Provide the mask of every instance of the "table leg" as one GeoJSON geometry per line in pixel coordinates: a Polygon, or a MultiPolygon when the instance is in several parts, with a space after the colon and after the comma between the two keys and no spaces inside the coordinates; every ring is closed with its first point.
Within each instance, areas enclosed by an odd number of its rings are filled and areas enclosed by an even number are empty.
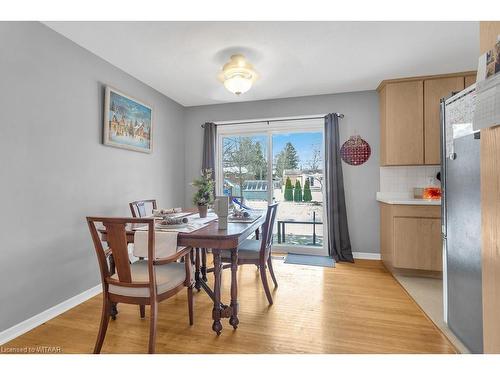
{"type": "Polygon", "coordinates": [[[255,239],[258,240],[260,239],[260,228],[257,228],[255,231],[255,239]]]}
{"type": "Polygon", "coordinates": [[[212,249],[212,251],[214,262],[214,305],[212,313],[213,318],[213,322],[212,329],[217,333],[215,334],[220,335],[222,330],[221,317],[222,313],[221,298],[221,286],[222,268],[222,264],[221,259],[220,250],[216,249],[212,249]]]}
{"type": "Polygon", "coordinates": [[[201,268],[202,280],[206,282],[207,280],[208,282],[207,275],[207,266],[206,268],[207,260],[206,258],[207,250],[206,248],[202,248],[202,257],[201,268]]]}
{"type": "MultiPolygon", "coordinates": [[[[110,254],[109,257],[109,271],[112,276],[116,271],[115,263],[114,259],[113,254],[110,254]]],[[[112,302],[111,305],[111,309],[110,314],[112,319],[115,320],[118,313],[117,307],[117,303],[116,302],[112,302]]]]}
{"type": "Polygon", "coordinates": [[[237,249],[233,249],[231,252],[231,304],[230,302],[231,310],[231,316],[228,322],[234,327],[232,328],[237,329],[239,323],[238,314],[238,295],[237,282],[238,260],[238,256],[237,249]]]}
{"type": "Polygon", "coordinates": [[[316,238],[315,227],[315,223],[313,223],[313,245],[316,245],[316,238]]]}
{"type": "Polygon", "coordinates": [[[283,222],[282,225],[282,242],[284,243],[286,242],[285,235],[285,222],[283,222]]]}
{"type": "Polygon", "coordinates": [[[196,248],[195,253],[195,288],[199,291],[201,290],[200,279],[200,248],[196,248]]]}
{"type": "Polygon", "coordinates": [[[278,221],[278,235],[277,233],[278,238],[278,242],[280,245],[281,241],[281,222],[278,221]]]}

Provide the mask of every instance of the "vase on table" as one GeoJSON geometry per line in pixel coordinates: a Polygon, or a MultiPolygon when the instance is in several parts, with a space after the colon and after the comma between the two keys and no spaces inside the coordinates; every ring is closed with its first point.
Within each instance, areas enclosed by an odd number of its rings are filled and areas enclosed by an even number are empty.
{"type": "Polygon", "coordinates": [[[198,205],[198,209],[200,218],[206,218],[207,216],[208,206],[206,205],[198,205]]]}

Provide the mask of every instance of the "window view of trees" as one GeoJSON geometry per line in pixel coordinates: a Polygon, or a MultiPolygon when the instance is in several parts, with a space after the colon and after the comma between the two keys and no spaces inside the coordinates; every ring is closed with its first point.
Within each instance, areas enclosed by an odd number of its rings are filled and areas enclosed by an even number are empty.
{"type": "Polygon", "coordinates": [[[243,193],[245,181],[252,180],[263,180],[267,178],[267,160],[265,156],[267,151],[263,141],[256,137],[237,136],[233,137],[225,137],[223,143],[223,166],[225,179],[239,187],[238,195],[243,193]]]}
{"type": "Polygon", "coordinates": [[[293,201],[293,199],[294,189],[293,189],[291,181],[289,177],[287,177],[285,187],[284,195],[284,199],[287,201],[293,201]]]}
{"type": "MultiPolygon", "coordinates": [[[[231,195],[241,195],[247,186],[255,186],[246,182],[262,181],[267,180],[268,169],[267,158],[267,142],[264,136],[232,136],[223,138],[223,165],[224,169],[225,183],[237,186],[237,192],[232,191],[231,195]]],[[[309,191],[312,185],[322,188],[322,159],[321,150],[319,144],[314,144],[310,145],[309,159],[302,160],[296,147],[290,142],[286,142],[278,153],[274,154],[273,179],[276,183],[286,189],[288,185],[284,186],[287,181],[287,177],[284,172],[296,171],[310,175],[311,181],[307,182],[307,187],[309,191]]],[[[292,196],[290,201],[296,201],[295,195],[302,197],[303,201],[302,186],[299,193],[295,194],[296,187],[294,181],[292,187],[292,196]]],[[[309,192],[305,195],[306,201],[311,201],[309,192]]]]}
{"type": "Polygon", "coordinates": [[[309,179],[306,179],[304,186],[303,199],[304,202],[308,202],[312,201],[312,196],[311,192],[309,179]]]}
{"type": "Polygon", "coordinates": [[[298,155],[297,151],[291,142],[287,142],[285,146],[279,153],[275,158],[275,172],[277,177],[283,177],[284,170],[289,169],[296,169],[299,167],[300,159],[298,155]]]}
{"type": "Polygon", "coordinates": [[[322,190],[323,186],[322,161],[322,157],[320,145],[316,144],[312,146],[312,155],[305,165],[303,169],[313,176],[313,180],[317,182],[319,186],[322,190]]]}

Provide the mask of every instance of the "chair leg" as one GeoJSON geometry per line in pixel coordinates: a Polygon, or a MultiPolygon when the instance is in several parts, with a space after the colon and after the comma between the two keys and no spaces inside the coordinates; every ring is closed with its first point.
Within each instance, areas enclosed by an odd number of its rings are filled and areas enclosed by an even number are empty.
{"type": "Polygon", "coordinates": [[[192,325],[193,325],[194,321],[193,306],[193,287],[191,286],[187,288],[188,302],[189,320],[189,324],[192,325]]]}
{"type": "Polygon", "coordinates": [[[200,248],[196,248],[195,255],[195,287],[198,292],[201,290],[201,285],[200,278],[201,280],[200,267],[200,248]]]}
{"type": "Polygon", "coordinates": [[[99,330],[97,339],[95,345],[94,350],[94,354],[99,354],[101,350],[106,333],[109,321],[111,314],[111,304],[107,299],[105,294],[103,292],[103,302],[101,318],[99,330]]]}
{"type": "Polygon", "coordinates": [[[151,302],[150,315],[150,330],[149,343],[149,347],[148,351],[151,355],[155,353],[156,329],[157,323],[157,301],[153,301],[151,302]]]}
{"type": "Polygon", "coordinates": [[[260,273],[263,285],[269,304],[272,305],[273,303],[273,301],[267,280],[266,269],[265,265],[260,265],[259,270],[260,268],[260,273]]]}
{"type": "Polygon", "coordinates": [[[201,271],[202,276],[202,280],[206,282],[208,281],[207,274],[207,266],[206,268],[207,262],[207,250],[206,248],[202,248],[201,252],[202,256],[201,271]]]}
{"type": "Polygon", "coordinates": [[[140,312],[140,318],[143,319],[145,318],[145,305],[141,305],[139,306],[140,312]]]}
{"type": "Polygon", "coordinates": [[[276,289],[278,286],[278,284],[274,273],[271,256],[270,255],[267,262],[270,274],[276,289]]]}

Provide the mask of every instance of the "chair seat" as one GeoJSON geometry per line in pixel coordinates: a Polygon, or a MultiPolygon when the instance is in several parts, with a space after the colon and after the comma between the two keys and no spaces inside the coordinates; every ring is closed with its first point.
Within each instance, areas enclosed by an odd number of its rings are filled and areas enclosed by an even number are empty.
{"type": "MultiPolygon", "coordinates": [[[[246,239],[238,248],[238,258],[241,259],[250,260],[259,259],[260,255],[261,240],[246,239]]],[[[231,250],[222,250],[221,253],[221,257],[224,262],[226,260],[230,261],[231,257],[231,250]]]]}
{"type": "MultiPolygon", "coordinates": [[[[186,279],[185,263],[175,263],[154,266],[156,272],[157,294],[159,295],[172,289],[183,283],[186,279]]],[[[117,286],[109,283],[109,292],[113,294],[132,297],[149,297],[150,293],[149,288],[140,288],[117,286]]],[[[149,282],[148,261],[146,260],[140,260],[130,265],[132,281],[135,282],[149,282]]],[[[118,280],[118,276],[116,273],[111,276],[111,278],[118,280]]]]}

